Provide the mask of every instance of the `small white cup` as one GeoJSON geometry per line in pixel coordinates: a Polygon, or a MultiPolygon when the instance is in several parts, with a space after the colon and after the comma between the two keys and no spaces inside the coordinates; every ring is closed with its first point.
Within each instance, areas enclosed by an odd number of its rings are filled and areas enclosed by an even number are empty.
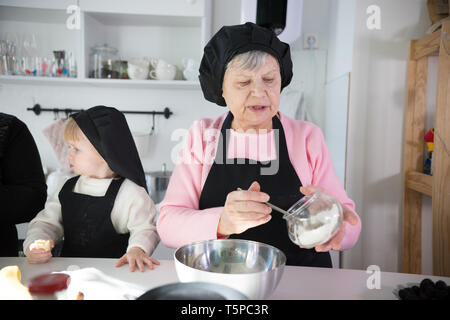
{"type": "Polygon", "coordinates": [[[150,71],[149,76],[150,74],[150,78],[160,80],[171,80],[175,79],[176,73],[176,68],[174,65],[170,64],[164,60],[160,59],[156,60],[152,60],[152,62],[151,63],[154,69],[150,71]]]}
{"type": "Polygon", "coordinates": [[[139,59],[141,60],[129,60],[128,63],[128,74],[131,79],[139,80],[143,80],[148,79],[149,73],[150,62],[149,61],[144,59],[139,59]]]}

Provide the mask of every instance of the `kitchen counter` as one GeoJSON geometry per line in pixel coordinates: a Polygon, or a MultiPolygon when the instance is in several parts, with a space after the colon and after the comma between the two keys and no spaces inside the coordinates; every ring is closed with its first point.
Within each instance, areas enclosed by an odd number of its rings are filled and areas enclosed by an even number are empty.
{"type": "MultiPolygon", "coordinates": [[[[307,299],[397,299],[392,292],[398,285],[405,285],[409,283],[418,283],[425,278],[429,278],[434,281],[443,280],[450,286],[450,277],[442,277],[384,272],[380,272],[380,288],[368,289],[367,283],[377,286],[375,281],[370,281],[375,275],[371,272],[363,270],[335,269],[286,266],[281,280],[277,288],[269,298],[274,300],[307,299]]],[[[0,257],[0,268],[11,265],[16,265],[20,268],[22,275],[22,283],[27,284],[29,279],[39,274],[56,271],[63,271],[77,266],[81,268],[95,267],[107,275],[123,281],[133,283],[145,290],[166,284],[178,281],[173,260],[160,260],[161,265],[152,270],[147,269],[144,273],[137,271],[133,273],[129,271],[128,264],[117,269],[114,265],[118,259],[68,258],[53,258],[46,264],[29,264],[25,258],[17,257],[0,257]]]]}

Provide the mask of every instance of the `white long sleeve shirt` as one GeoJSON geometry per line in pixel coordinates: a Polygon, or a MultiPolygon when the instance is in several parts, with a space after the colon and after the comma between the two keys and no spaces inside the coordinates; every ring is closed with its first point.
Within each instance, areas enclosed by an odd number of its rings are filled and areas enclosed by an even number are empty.
{"type": "MultiPolygon", "coordinates": [[[[117,233],[122,234],[130,232],[129,241],[127,251],[133,247],[139,247],[150,255],[159,243],[159,238],[154,221],[156,214],[156,209],[154,203],[145,190],[145,189],[128,179],[125,179],[122,184],[117,194],[111,214],[111,219],[113,226],[117,233]]],[[[56,242],[62,238],[64,233],[62,222],[61,206],[58,196],[63,185],[61,185],[45,204],[45,206],[29,224],[26,238],[24,242],[24,253],[27,247],[36,240],[41,239],[51,239],[56,242]]],[[[98,179],[85,176],[80,176],[75,186],[73,191],[77,193],[94,196],[104,196],[112,180],[111,178],[107,179],[98,179]]]]}

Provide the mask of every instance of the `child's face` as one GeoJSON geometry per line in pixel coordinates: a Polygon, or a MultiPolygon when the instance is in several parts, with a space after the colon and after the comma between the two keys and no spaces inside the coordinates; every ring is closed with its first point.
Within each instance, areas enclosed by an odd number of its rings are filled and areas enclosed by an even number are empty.
{"type": "Polygon", "coordinates": [[[68,140],[69,149],[67,155],[70,164],[70,168],[72,168],[76,174],[97,178],[109,178],[113,177],[113,173],[104,159],[100,155],[94,147],[80,130],[79,135],[80,139],[75,141],[73,140],[68,140]]]}

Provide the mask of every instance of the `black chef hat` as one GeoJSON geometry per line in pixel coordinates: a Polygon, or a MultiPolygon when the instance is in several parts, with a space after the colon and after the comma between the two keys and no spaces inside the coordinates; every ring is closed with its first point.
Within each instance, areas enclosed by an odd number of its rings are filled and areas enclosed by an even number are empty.
{"type": "Polygon", "coordinates": [[[71,115],[88,139],[107,163],[113,172],[120,176],[128,179],[143,187],[148,193],[143,167],[139,157],[138,152],[124,115],[118,110],[112,107],[100,106],[96,106],[84,111],[71,115]]]}
{"type": "Polygon", "coordinates": [[[254,50],[259,50],[269,53],[277,59],[280,67],[281,77],[281,89],[287,86],[290,82],[292,78],[292,63],[289,45],[279,40],[273,31],[250,22],[244,24],[231,26],[224,26],[214,35],[204,48],[204,54],[200,65],[199,74],[199,78],[201,86],[205,99],[221,106],[226,106],[226,102],[222,96],[222,87],[225,70],[227,64],[235,55],[254,50]]]}

